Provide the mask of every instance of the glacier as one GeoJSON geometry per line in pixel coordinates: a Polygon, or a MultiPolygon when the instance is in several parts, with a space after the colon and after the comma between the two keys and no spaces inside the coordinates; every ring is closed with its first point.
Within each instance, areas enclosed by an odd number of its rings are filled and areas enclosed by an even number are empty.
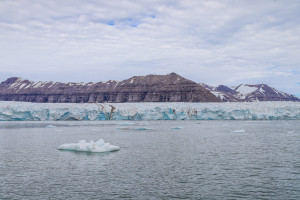
{"type": "Polygon", "coordinates": [[[90,120],[94,121],[99,120],[295,120],[300,119],[300,102],[239,102],[205,103],[186,103],[182,102],[162,103],[82,103],[78,104],[72,103],[39,103],[17,102],[0,101],[0,121],[46,121],[69,120],[90,120]]]}
{"type": "Polygon", "coordinates": [[[63,144],[58,147],[59,150],[78,151],[82,152],[86,152],[99,153],[116,151],[120,150],[120,147],[114,145],[108,144],[110,143],[105,143],[103,139],[99,139],[99,140],[95,142],[92,140],[89,142],[84,141],[86,140],[81,140],[77,143],[63,144]]]}

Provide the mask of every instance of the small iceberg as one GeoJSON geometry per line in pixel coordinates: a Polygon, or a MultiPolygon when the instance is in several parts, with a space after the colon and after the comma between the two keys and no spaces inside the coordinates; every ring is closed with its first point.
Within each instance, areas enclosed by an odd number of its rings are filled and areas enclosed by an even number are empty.
{"type": "Polygon", "coordinates": [[[295,132],[293,131],[287,131],[288,134],[293,134],[295,132]]]}
{"type": "Polygon", "coordinates": [[[105,143],[103,139],[99,139],[99,140],[95,142],[92,140],[89,142],[84,141],[86,140],[82,140],[77,143],[63,144],[58,147],[59,150],[78,151],[81,152],[91,152],[96,153],[111,152],[120,150],[120,147],[113,145],[112,145],[109,143],[105,143]]]}
{"type": "Polygon", "coordinates": [[[243,129],[238,130],[230,131],[233,133],[243,133],[247,132],[243,129]]]}
{"type": "Polygon", "coordinates": [[[133,127],[135,128],[127,127],[121,127],[116,129],[121,130],[153,130],[151,128],[145,127],[133,127]]]}
{"type": "Polygon", "coordinates": [[[134,125],[136,123],[130,122],[124,122],[119,124],[120,125],[127,125],[125,126],[130,125],[134,125]]]}
{"type": "Polygon", "coordinates": [[[185,128],[181,126],[174,126],[176,127],[171,127],[171,129],[177,130],[185,128]]]}
{"type": "Polygon", "coordinates": [[[134,130],[153,130],[151,128],[145,127],[138,127],[134,128],[134,130]]]}
{"type": "Polygon", "coordinates": [[[56,128],[56,126],[52,125],[49,125],[45,126],[45,128],[56,128]]]}

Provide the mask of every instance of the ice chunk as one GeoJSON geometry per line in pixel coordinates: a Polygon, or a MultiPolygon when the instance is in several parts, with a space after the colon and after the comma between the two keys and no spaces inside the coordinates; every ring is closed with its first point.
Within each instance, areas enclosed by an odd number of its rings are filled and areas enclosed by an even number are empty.
{"type": "Polygon", "coordinates": [[[136,130],[153,130],[151,128],[145,127],[137,127],[132,129],[136,130]]]}
{"type": "Polygon", "coordinates": [[[108,144],[110,143],[105,143],[103,139],[99,139],[99,140],[95,142],[92,140],[89,142],[84,141],[86,140],[81,140],[77,143],[63,144],[58,147],[59,150],[80,151],[81,152],[93,152],[97,153],[108,152],[116,151],[120,150],[120,147],[114,145],[108,144]]]}
{"type": "Polygon", "coordinates": [[[52,125],[49,125],[45,126],[45,128],[56,128],[56,126],[52,125]]]}
{"type": "Polygon", "coordinates": [[[124,126],[129,125],[134,125],[136,123],[130,122],[123,122],[125,123],[120,123],[120,125],[126,125],[124,126]]]}
{"type": "Polygon", "coordinates": [[[121,127],[116,129],[120,130],[153,130],[151,128],[145,127],[121,127]]]}
{"type": "Polygon", "coordinates": [[[174,126],[176,127],[171,127],[171,129],[177,130],[185,128],[181,126],[174,126]]]}
{"type": "Polygon", "coordinates": [[[230,131],[233,133],[243,133],[247,132],[243,129],[239,129],[241,130],[236,130],[230,131]]]}

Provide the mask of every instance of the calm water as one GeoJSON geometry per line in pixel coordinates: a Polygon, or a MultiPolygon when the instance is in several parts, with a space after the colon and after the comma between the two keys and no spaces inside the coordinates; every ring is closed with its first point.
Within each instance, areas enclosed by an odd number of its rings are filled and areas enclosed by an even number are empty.
{"type": "Polygon", "coordinates": [[[136,122],[132,125],[124,125],[117,121],[111,122],[0,122],[0,199],[300,199],[300,121],[148,121],[136,122]],[[122,147],[120,151],[109,153],[80,153],[57,150],[57,146],[64,143],[78,142],[80,140],[96,140],[101,138],[106,142],[122,147]],[[170,129],[176,125],[184,128],[177,130],[170,129]],[[153,129],[151,130],[132,130],[144,127],[153,129]],[[50,124],[56,126],[52,128],[44,128],[50,124]],[[246,132],[231,132],[242,129],[246,132]]]}

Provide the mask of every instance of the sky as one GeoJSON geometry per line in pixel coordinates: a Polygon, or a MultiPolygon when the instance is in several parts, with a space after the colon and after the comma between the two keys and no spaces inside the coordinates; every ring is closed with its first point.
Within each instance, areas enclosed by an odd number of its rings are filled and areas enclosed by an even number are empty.
{"type": "Polygon", "coordinates": [[[167,74],[173,72],[199,83],[214,85],[224,84],[230,86],[238,85],[242,83],[255,84],[264,83],[288,93],[300,96],[300,0],[140,0],[63,0],[0,0],[0,82],[9,77],[15,76],[36,81],[91,82],[126,79],[136,75],[159,74],[167,74]]]}

